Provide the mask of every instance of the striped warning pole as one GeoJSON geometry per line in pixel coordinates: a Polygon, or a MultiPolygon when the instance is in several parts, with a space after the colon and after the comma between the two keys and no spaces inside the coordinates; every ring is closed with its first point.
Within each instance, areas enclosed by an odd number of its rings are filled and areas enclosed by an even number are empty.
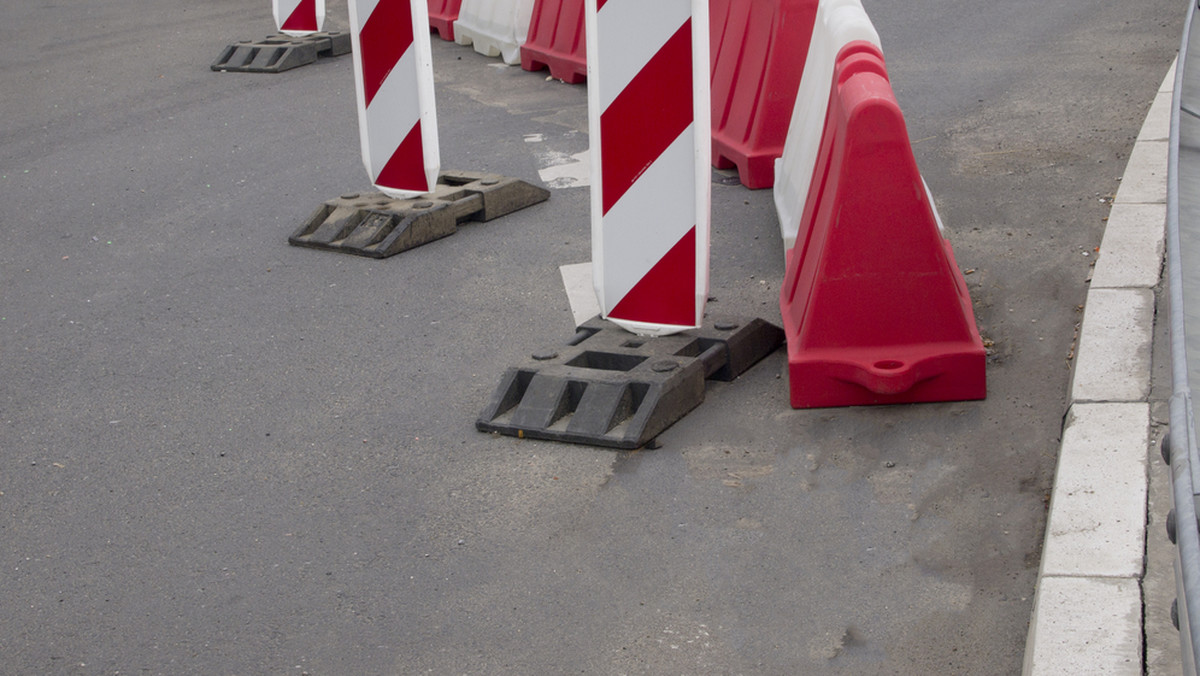
{"type": "Polygon", "coordinates": [[[427,0],[348,0],[362,155],[369,176],[379,190],[395,198],[408,198],[433,191],[440,169],[427,0]]]}
{"type": "Polygon", "coordinates": [[[709,163],[711,150],[708,0],[586,0],[586,30],[592,182],[591,202],[593,281],[604,317],[628,330],[643,335],[665,335],[701,325],[708,288],[708,262],[711,178],[709,163]]]}
{"type": "Polygon", "coordinates": [[[326,13],[324,0],[273,0],[273,13],[276,25],[279,31],[292,36],[304,36],[321,31],[326,13]]]}

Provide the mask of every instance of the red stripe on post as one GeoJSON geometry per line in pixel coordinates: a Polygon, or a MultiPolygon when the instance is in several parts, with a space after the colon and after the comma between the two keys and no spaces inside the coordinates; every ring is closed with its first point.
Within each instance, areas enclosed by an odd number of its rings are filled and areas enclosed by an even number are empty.
{"type": "Polygon", "coordinates": [[[369,106],[374,97],[396,64],[413,43],[412,15],[409,0],[381,0],[360,31],[361,58],[364,84],[365,105],[369,106]]]}
{"type": "Polygon", "coordinates": [[[316,13],[316,0],[302,0],[291,14],[283,23],[280,30],[289,31],[312,31],[314,32],[318,30],[318,23],[316,13]]]}
{"type": "Polygon", "coordinates": [[[424,160],[420,121],[418,121],[389,159],[375,181],[377,185],[393,189],[426,192],[430,191],[424,171],[424,160]]]}
{"type": "Polygon", "coordinates": [[[666,149],[693,121],[692,51],[691,20],[689,18],[650,60],[601,115],[602,199],[602,213],[606,213],[666,149]]]}
{"type": "Polygon", "coordinates": [[[692,227],[616,305],[607,316],[623,320],[685,326],[695,325],[696,228],[692,227]]]}

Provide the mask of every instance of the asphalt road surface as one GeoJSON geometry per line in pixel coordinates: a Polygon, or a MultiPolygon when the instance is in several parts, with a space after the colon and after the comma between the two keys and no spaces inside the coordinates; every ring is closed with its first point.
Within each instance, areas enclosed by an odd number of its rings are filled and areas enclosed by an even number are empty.
{"type": "MultiPolygon", "coordinates": [[[[734,384],[711,384],[704,405],[660,436],[661,448],[630,453],[481,434],[473,426],[505,368],[570,338],[574,327],[558,266],[590,260],[586,186],[556,188],[548,202],[383,261],[287,246],[287,238],[324,199],[370,187],[360,161],[349,56],[278,75],[214,73],[208,67],[225,45],[274,31],[266,1],[99,0],[0,4],[0,194],[4,208],[0,284],[0,674],[1013,674],[1020,668],[1085,282],[1129,148],[1178,44],[1182,1],[868,2],[918,157],[967,278],[982,334],[992,344],[986,402],[796,411],[788,407],[785,354],[776,352],[734,384]]],[[[529,180],[587,148],[585,91],[434,40],[443,168],[496,172],[529,180]]],[[[750,191],[714,175],[711,313],[777,318],[783,255],[769,191],[750,191]]],[[[345,25],[345,2],[331,2],[329,28],[345,25]]]]}

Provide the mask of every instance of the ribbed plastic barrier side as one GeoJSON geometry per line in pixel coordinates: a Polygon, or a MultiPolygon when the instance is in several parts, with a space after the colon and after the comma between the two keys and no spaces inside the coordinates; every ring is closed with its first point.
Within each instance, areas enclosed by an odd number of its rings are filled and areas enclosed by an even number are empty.
{"type": "Polygon", "coordinates": [[[710,0],[712,82],[713,166],[722,169],[737,167],[741,183],[751,189],[769,188],[775,183],[774,163],[782,154],[817,13],[818,0],[710,0]]]}
{"type": "Polygon", "coordinates": [[[583,0],[536,0],[526,42],[520,49],[522,69],[536,71],[548,68],[552,77],[571,84],[584,83],[587,74],[585,25],[583,0]]]}
{"type": "Polygon", "coordinates": [[[476,52],[491,57],[500,56],[507,64],[516,65],[520,63],[520,47],[526,41],[533,12],[534,0],[462,0],[458,18],[455,24],[455,42],[464,45],[472,45],[476,52]]]}
{"type": "Polygon", "coordinates": [[[462,0],[428,0],[429,23],[432,30],[436,30],[440,38],[447,41],[455,41],[454,25],[458,17],[462,0]]]}
{"type": "Polygon", "coordinates": [[[823,0],[819,6],[782,155],[776,162],[774,195],[785,251],[792,251],[801,217],[804,211],[825,120],[836,57],[845,45],[853,41],[867,41],[879,47],[879,37],[859,0],[823,0]]]}

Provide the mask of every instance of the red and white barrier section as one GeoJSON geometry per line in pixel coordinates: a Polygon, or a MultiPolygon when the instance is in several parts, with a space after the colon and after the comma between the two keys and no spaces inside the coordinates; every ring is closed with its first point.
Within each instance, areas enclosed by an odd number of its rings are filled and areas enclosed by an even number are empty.
{"type": "Polygon", "coordinates": [[[578,84],[586,79],[586,58],[584,0],[536,0],[526,42],[521,47],[520,51],[522,68],[531,72],[548,68],[552,76],[571,84],[578,84]]]}
{"type": "Polygon", "coordinates": [[[781,156],[802,75],[819,0],[711,0],[713,166],[720,169],[737,168],[740,182],[751,189],[772,187],[775,181],[774,162],[781,156]]]}
{"type": "Polygon", "coordinates": [[[463,0],[454,29],[455,41],[462,45],[472,45],[475,51],[486,56],[500,56],[509,66],[521,63],[520,47],[525,43],[530,26],[535,0],[463,0]]]}
{"type": "Polygon", "coordinates": [[[586,31],[592,174],[591,200],[593,281],[604,317],[637,334],[665,335],[701,325],[708,292],[709,231],[711,191],[708,0],[586,0],[586,31]]]}
{"type": "Polygon", "coordinates": [[[408,198],[433,191],[440,169],[430,38],[426,0],[348,0],[363,162],[374,185],[382,192],[396,198],[408,198]]]}
{"type": "MultiPolygon", "coordinates": [[[[802,125],[790,128],[784,155],[786,161],[794,143],[814,155],[808,176],[791,174],[786,190],[806,192],[795,222],[783,221],[785,236],[791,226],[796,233],[781,290],[781,311],[787,335],[791,402],[795,408],[979,399],[986,397],[985,352],[975,322],[967,287],[915,162],[902,113],[892,91],[876,35],[857,0],[842,0],[829,4],[838,8],[818,21],[807,65],[827,64],[830,71],[811,74],[829,84],[827,109],[818,115],[809,111],[802,125]],[[874,39],[846,41],[857,34],[874,39]]],[[[801,105],[816,108],[810,100],[799,100],[796,113],[804,117],[801,105]]],[[[780,219],[794,217],[781,208],[780,219]]]]}
{"type": "Polygon", "coordinates": [[[326,13],[324,0],[273,0],[273,15],[278,30],[288,35],[299,37],[321,31],[326,13]]]}
{"type": "Polygon", "coordinates": [[[447,41],[454,41],[454,23],[457,21],[461,6],[461,0],[428,0],[429,23],[431,30],[436,30],[440,38],[447,41]]]}
{"type": "Polygon", "coordinates": [[[789,133],[780,158],[775,161],[775,175],[774,198],[780,222],[785,251],[790,253],[794,245],[813,173],[829,103],[835,60],[844,46],[855,41],[864,41],[880,47],[880,38],[859,0],[822,0],[819,4],[799,87],[789,126],[789,133]]]}

